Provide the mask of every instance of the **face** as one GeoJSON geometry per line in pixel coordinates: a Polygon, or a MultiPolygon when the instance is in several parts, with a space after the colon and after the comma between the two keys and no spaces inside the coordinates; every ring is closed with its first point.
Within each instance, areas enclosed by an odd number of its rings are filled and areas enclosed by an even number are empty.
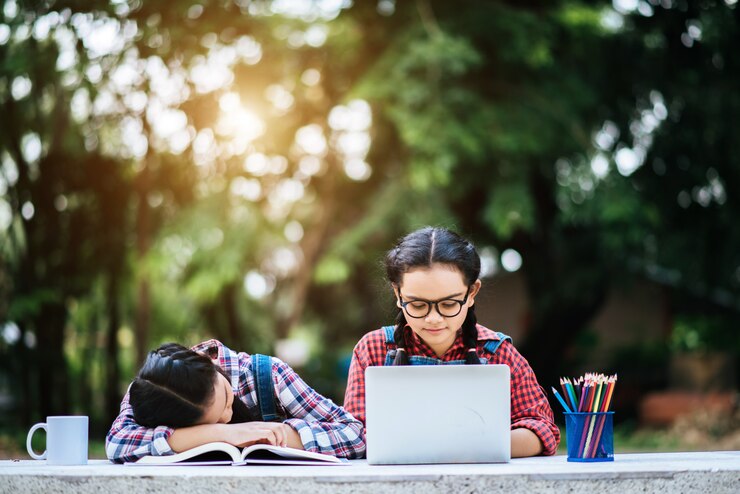
{"type": "Polygon", "coordinates": [[[437,301],[445,299],[464,300],[467,291],[468,296],[459,314],[452,317],[443,317],[434,306],[425,317],[413,318],[404,312],[407,321],[413,332],[429,345],[440,358],[453,344],[457,333],[465,319],[469,309],[474,303],[474,299],[480,289],[481,283],[479,279],[474,282],[469,291],[461,272],[454,266],[439,264],[435,264],[428,268],[419,268],[413,269],[404,274],[400,287],[394,287],[397,299],[397,307],[402,308],[400,304],[418,299],[429,301],[437,301]]]}
{"type": "Polygon", "coordinates": [[[224,423],[228,423],[231,419],[233,413],[232,408],[234,397],[229,381],[222,374],[218,373],[214,385],[214,389],[213,398],[211,402],[206,408],[200,423],[205,424],[224,423]]]}

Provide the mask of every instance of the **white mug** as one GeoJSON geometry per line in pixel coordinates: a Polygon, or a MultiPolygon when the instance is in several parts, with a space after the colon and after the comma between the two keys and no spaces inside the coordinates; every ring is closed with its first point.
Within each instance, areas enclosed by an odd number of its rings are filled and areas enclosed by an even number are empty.
{"type": "Polygon", "coordinates": [[[29,431],[27,438],[27,450],[32,459],[47,460],[48,465],[85,465],[88,461],[88,416],[48,416],[46,423],[35,424],[29,431]],[[46,430],[46,449],[40,456],[32,450],[32,438],[35,431],[42,428],[46,430]]]}

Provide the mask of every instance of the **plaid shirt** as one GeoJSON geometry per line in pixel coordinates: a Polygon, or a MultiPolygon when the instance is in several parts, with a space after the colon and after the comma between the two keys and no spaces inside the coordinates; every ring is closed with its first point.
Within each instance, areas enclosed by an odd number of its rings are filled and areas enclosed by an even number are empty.
{"type": "MultiPolygon", "coordinates": [[[[533,372],[527,361],[509,341],[504,341],[493,356],[482,347],[489,340],[500,340],[496,333],[478,324],[478,356],[488,359],[488,364],[507,364],[511,371],[511,429],[525,428],[534,432],[543,443],[543,455],[554,455],[560,440],[560,432],[554,421],[553,413],[543,389],[539,385],[533,372]]],[[[383,329],[379,329],[366,334],[355,347],[350,367],[344,405],[347,411],[364,423],[366,415],[365,400],[365,369],[369,366],[383,366],[388,350],[383,329]]],[[[438,358],[431,348],[407,326],[406,330],[407,354],[438,358]]],[[[459,333],[453,345],[442,357],[442,361],[465,360],[466,349],[459,333]]]]}
{"type": "MultiPolygon", "coordinates": [[[[277,358],[272,357],[272,371],[275,393],[288,418],[283,421],[297,431],[306,450],[350,458],[364,457],[365,447],[363,425],[343,409],[308,386],[292,368],[277,358]]],[[[167,455],[175,453],[166,440],[175,430],[164,425],[151,429],[139,425],[134,420],[127,392],[122,401],[119,415],[113,424],[106,438],[106,452],[109,459],[117,463],[134,461],[146,455],[167,455]]],[[[234,352],[216,340],[209,340],[193,347],[194,351],[205,353],[218,360],[219,366],[225,370],[230,379],[234,394],[250,408],[257,406],[254,376],[251,365],[252,357],[248,354],[234,352]]]]}

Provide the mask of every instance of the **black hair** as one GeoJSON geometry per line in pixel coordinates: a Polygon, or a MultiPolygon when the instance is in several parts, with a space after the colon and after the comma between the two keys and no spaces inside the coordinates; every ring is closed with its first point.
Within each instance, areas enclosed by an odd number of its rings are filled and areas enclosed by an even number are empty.
{"type": "MultiPolygon", "coordinates": [[[[196,425],[202,418],[207,406],[214,400],[214,385],[219,373],[228,378],[223,370],[212,362],[210,358],[176,343],[166,343],[149,353],[143,365],[129,390],[129,402],[132,408],[134,419],[140,425],[151,428],[164,425],[174,428],[196,425]]],[[[231,423],[243,422],[260,419],[259,415],[247,407],[239,398],[235,397],[231,423]]]]}
{"type": "MultiPolygon", "coordinates": [[[[469,288],[480,276],[480,258],[473,244],[456,233],[445,228],[425,227],[405,236],[385,256],[386,277],[394,287],[400,288],[403,275],[413,268],[430,267],[434,264],[442,264],[454,267],[462,274],[465,283],[469,288]]],[[[477,352],[477,319],[472,305],[462,325],[463,342],[467,350],[465,364],[480,364],[477,352]]],[[[394,334],[397,350],[393,365],[408,365],[404,329],[406,325],[406,319],[403,309],[399,308],[395,323],[396,328],[394,334]]]]}

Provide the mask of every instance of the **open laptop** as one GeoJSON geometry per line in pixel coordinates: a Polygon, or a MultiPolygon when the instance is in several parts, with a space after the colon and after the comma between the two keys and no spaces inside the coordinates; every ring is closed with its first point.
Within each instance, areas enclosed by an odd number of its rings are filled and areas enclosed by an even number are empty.
{"type": "Polygon", "coordinates": [[[505,365],[448,365],[428,366],[405,366],[370,367],[365,370],[367,459],[369,464],[415,464],[508,462],[510,458],[510,368],[505,365]]]}

